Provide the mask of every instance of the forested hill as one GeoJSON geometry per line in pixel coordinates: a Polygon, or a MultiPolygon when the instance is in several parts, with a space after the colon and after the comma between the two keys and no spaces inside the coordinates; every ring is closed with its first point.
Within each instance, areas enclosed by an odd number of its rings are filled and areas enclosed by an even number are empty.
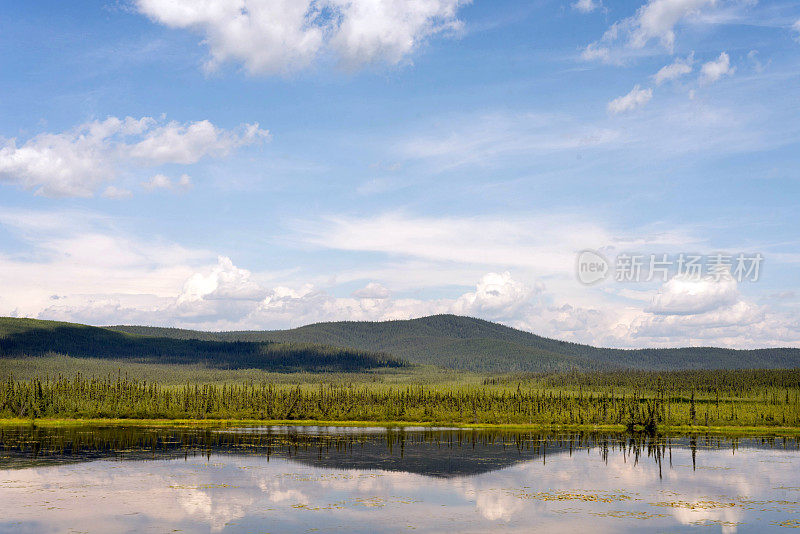
{"type": "Polygon", "coordinates": [[[173,337],[156,337],[120,332],[104,328],[61,322],[0,317],[0,358],[17,357],[35,357],[58,354],[81,358],[123,359],[151,363],[202,364],[220,368],[255,368],[277,371],[357,371],[382,367],[399,367],[404,363],[384,355],[361,350],[302,343],[292,343],[195,339],[177,339],[173,337]]]}
{"type": "Polygon", "coordinates": [[[622,368],[656,370],[697,369],[789,368],[800,367],[800,349],[790,348],[743,350],[704,347],[627,350],[601,348],[555,340],[480,319],[450,315],[438,315],[409,320],[374,322],[337,322],[319,323],[288,330],[227,332],[216,333],[174,329],[118,326],[109,328],[120,331],[172,337],[182,339],[206,339],[255,342],[266,341],[317,343],[353,349],[386,353],[413,362],[464,370],[502,372],[517,371],[542,371],[576,369],[585,370],[622,368]]]}

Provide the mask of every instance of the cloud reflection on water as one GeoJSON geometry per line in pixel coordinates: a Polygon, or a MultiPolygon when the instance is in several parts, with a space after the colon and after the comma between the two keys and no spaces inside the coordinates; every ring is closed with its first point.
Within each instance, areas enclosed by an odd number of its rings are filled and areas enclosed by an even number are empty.
{"type": "Polygon", "coordinates": [[[0,470],[0,532],[53,532],[73,529],[92,532],[116,532],[181,529],[186,532],[296,532],[316,528],[326,531],[361,532],[398,532],[412,527],[421,532],[484,532],[499,528],[506,532],[529,532],[532,527],[549,532],[603,532],[689,530],[702,524],[724,533],[779,529],[778,522],[797,518],[800,511],[800,490],[796,489],[800,465],[800,452],[773,448],[699,449],[694,470],[691,449],[683,445],[671,447],[672,468],[666,458],[661,466],[648,457],[636,460],[614,448],[605,458],[599,447],[554,451],[545,458],[525,459],[496,470],[449,477],[394,470],[337,468],[328,462],[315,465],[313,456],[297,459],[236,454],[213,454],[147,461],[111,460],[0,470]]]}

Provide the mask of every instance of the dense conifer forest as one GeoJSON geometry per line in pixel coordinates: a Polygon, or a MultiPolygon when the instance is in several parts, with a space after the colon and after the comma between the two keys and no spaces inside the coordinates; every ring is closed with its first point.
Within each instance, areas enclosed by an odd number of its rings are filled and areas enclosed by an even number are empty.
{"type": "Polygon", "coordinates": [[[627,350],[600,348],[547,338],[480,319],[450,315],[438,315],[410,320],[375,322],[342,322],[320,323],[282,331],[202,332],[187,330],[144,327],[116,326],[110,328],[119,331],[184,339],[211,339],[229,341],[268,341],[314,343],[353,349],[386,353],[409,362],[476,372],[528,372],[584,370],[638,369],[642,370],[788,368],[800,367],[800,348],[776,348],[752,350],[738,350],[708,347],[627,350]]]}

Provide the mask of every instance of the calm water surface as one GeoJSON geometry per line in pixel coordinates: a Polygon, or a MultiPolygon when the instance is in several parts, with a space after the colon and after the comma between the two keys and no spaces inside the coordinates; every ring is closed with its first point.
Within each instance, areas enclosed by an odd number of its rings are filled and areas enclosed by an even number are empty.
{"type": "Polygon", "coordinates": [[[800,450],[796,439],[687,436],[653,438],[608,434],[540,434],[438,429],[345,429],[306,427],[276,427],[252,429],[132,429],[86,427],[66,429],[0,428],[0,532],[271,532],[532,532],[766,532],[800,527],[800,450]]]}

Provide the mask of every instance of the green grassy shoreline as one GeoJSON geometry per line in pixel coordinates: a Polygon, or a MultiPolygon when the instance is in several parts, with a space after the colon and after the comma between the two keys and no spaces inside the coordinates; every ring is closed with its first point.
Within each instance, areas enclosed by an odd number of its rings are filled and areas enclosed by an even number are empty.
{"type": "MultiPolygon", "coordinates": [[[[420,421],[370,421],[336,420],[285,420],[229,419],[112,419],[108,418],[88,419],[49,418],[35,419],[13,418],[0,418],[0,426],[34,426],[46,428],[85,426],[152,427],[214,427],[218,428],[280,426],[321,426],[363,428],[368,427],[391,428],[413,427],[430,428],[481,429],[519,431],[562,431],[613,432],[626,433],[625,425],[607,424],[484,424],[420,421]]],[[[800,427],[740,426],[682,426],[660,426],[657,431],[662,434],[690,434],[741,435],[800,436],[800,427]]]]}

